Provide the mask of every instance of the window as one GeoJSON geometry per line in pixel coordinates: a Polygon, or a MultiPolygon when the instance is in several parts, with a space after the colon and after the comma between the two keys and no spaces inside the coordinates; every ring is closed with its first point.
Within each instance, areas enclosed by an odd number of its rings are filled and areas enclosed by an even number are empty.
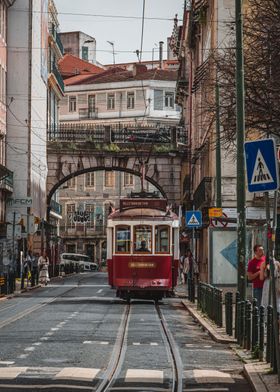
{"type": "Polygon", "coordinates": [[[165,107],[170,108],[174,108],[174,93],[172,92],[165,92],[165,107]]]}
{"type": "Polygon", "coordinates": [[[76,96],[70,96],[69,99],[69,112],[76,112],[76,96]]]}
{"type": "Polygon", "coordinates": [[[131,238],[130,227],[128,226],[118,226],[116,227],[115,252],[118,253],[130,253],[130,244],[131,238]]]}
{"type": "Polygon", "coordinates": [[[168,253],[170,252],[169,247],[169,226],[165,226],[164,225],[160,226],[156,226],[155,231],[155,252],[158,253],[168,253]]]}
{"type": "Polygon", "coordinates": [[[144,225],[134,226],[134,253],[151,253],[152,245],[152,228],[153,227],[144,225]]]}
{"type": "Polygon", "coordinates": [[[67,204],[66,207],[66,214],[67,212],[66,219],[66,225],[71,228],[75,226],[74,220],[75,208],[75,204],[67,204]]]}
{"type": "Polygon", "coordinates": [[[94,204],[86,204],[85,207],[85,221],[86,227],[93,228],[94,226],[94,204]]]}
{"type": "Polygon", "coordinates": [[[105,187],[114,187],[115,185],[115,173],[111,171],[105,171],[105,187]]]}
{"type": "Polygon", "coordinates": [[[76,245],[74,244],[67,244],[66,247],[67,252],[71,253],[75,253],[76,251],[76,245]]]}
{"type": "Polygon", "coordinates": [[[70,179],[67,181],[67,185],[69,189],[70,188],[74,189],[76,186],[76,177],[74,177],[70,179]]]}
{"type": "Polygon", "coordinates": [[[158,89],[154,90],[154,110],[163,110],[163,90],[156,90],[158,89]]]}
{"type": "Polygon", "coordinates": [[[124,173],[124,187],[134,186],[132,185],[134,185],[133,174],[129,173],[124,173]]]}
{"type": "Polygon", "coordinates": [[[135,93],[133,92],[128,92],[127,95],[127,109],[134,109],[135,105],[135,93]]]}
{"type": "Polygon", "coordinates": [[[108,94],[107,99],[107,108],[108,110],[113,109],[115,109],[115,94],[108,94]]]}
{"type": "Polygon", "coordinates": [[[82,46],[82,59],[88,61],[88,56],[89,48],[85,46],[82,46]]]}
{"type": "Polygon", "coordinates": [[[90,172],[85,174],[85,187],[88,188],[93,188],[95,185],[95,174],[94,172],[90,172]]]}
{"type": "Polygon", "coordinates": [[[95,104],[96,100],[95,99],[95,95],[89,95],[88,98],[88,109],[89,113],[94,113],[95,111],[95,104]]]}

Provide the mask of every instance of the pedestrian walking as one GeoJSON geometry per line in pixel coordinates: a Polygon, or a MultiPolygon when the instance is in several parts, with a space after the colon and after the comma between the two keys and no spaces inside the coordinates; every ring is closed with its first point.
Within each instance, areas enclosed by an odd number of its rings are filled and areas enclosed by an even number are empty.
{"type": "Polygon", "coordinates": [[[248,266],[247,272],[248,280],[252,282],[253,284],[253,296],[257,301],[258,308],[261,304],[264,281],[260,279],[260,273],[261,265],[266,262],[265,261],[264,249],[262,245],[258,244],[256,244],[253,249],[254,249],[254,258],[253,258],[249,261],[248,266]]]}
{"type": "Polygon", "coordinates": [[[38,261],[39,273],[39,282],[42,284],[47,285],[50,280],[49,277],[48,266],[49,268],[49,260],[47,256],[45,251],[44,250],[41,256],[40,256],[38,261]]]}
{"type": "Polygon", "coordinates": [[[36,285],[38,285],[39,276],[38,263],[39,255],[38,253],[34,254],[35,253],[31,252],[31,286],[33,287],[36,285]]]}
{"type": "MultiPolygon", "coordinates": [[[[270,289],[271,278],[270,273],[270,267],[269,263],[265,262],[261,265],[260,272],[260,278],[263,282],[264,280],[262,295],[261,305],[263,305],[266,309],[269,304],[271,304],[270,295],[271,290],[270,289]]],[[[276,294],[277,312],[280,313],[280,262],[274,259],[274,270],[275,284],[276,294]]]]}

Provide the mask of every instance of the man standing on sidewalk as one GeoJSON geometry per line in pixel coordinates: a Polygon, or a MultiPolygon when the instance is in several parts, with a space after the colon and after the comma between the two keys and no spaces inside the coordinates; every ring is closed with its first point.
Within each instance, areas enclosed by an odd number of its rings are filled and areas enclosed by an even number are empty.
{"type": "Polygon", "coordinates": [[[261,305],[262,293],[264,281],[260,279],[260,268],[261,266],[265,261],[264,249],[262,245],[258,244],[257,243],[254,247],[254,251],[255,257],[249,261],[248,266],[247,272],[248,280],[252,282],[253,284],[253,297],[256,298],[258,307],[261,305]]]}

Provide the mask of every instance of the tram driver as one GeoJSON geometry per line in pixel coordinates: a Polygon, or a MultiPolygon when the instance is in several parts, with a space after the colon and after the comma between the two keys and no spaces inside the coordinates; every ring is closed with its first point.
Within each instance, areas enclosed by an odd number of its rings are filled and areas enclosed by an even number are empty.
{"type": "Polygon", "coordinates": [[[147,248],[147,244],[145,240],[142,240],[141,243],[141,247],[135,250],[138,252],[149,252],[151,251],[147,248]]]}

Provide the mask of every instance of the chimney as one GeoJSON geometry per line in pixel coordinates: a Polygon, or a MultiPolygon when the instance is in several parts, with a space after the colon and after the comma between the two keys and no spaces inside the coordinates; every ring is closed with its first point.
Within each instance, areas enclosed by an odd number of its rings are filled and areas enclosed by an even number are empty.
{"type": "Polygon", "coordinates": [[[132,69],[133,77],[134,77],[138,75],[147,71],[147,67],[143,64],[139,63],[134,63],[133,66],[133,71],[132,69]]]}
{"type": "Polygon", "coordinates": [[[162,41],[160,41],[159,44],[159,68],[162,69],[163,69],[163,46],[164,42],[162,41]]]}

